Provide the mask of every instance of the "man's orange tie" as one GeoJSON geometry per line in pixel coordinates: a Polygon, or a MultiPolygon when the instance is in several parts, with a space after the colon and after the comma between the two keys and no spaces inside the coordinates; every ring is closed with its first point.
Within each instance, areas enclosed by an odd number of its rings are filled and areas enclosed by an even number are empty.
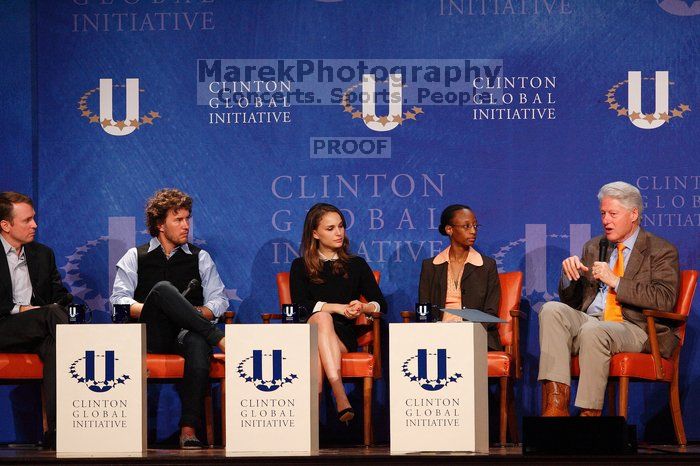
{"type": "MultiPolygon", "coordinates": [[[[604,311],[604,320],[607,321],[621,322],[623,321],[621,304],[617,300],[617,295],[615,290],[609,286],[606,298],[606,303],[604,311]]],[[[617,259],[612,271],[616,276],[621,277],[624,275],[624,260],[623,251],[626,246],[622,243],[617,243],[617,259]]]]}

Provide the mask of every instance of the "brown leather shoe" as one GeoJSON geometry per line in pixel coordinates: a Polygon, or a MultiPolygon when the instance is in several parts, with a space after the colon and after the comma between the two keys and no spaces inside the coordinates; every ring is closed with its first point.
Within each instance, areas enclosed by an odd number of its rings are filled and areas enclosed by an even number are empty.
{"type": "Polygon", "coordinates": [[[602,410],[598,409],[591,409],[581,408],[580,414],[578,414],[582,417],[600,417],[602,414],[602,410]]]}
{"type": "Polygon", "coordinates": [[[570,389],[569,385],[557,382],[549,381],[545,381],[543,387],[545,398],[542,415],[544,417],[556,417],[569,416],[569,411],[570,389]]]}

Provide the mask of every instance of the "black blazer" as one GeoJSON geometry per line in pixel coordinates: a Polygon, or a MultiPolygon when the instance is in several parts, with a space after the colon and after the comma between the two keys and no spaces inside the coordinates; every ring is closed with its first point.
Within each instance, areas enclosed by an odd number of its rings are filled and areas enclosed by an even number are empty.
{"type": "MultiPolygon", "coordinates": [[[[37,242],[32,242],[24,246],[32,289],[32,295],[31,304],[39,306],[55,303],[68,294],[68,292],[62,283],[61,278],[56,266],[54,253],[49,247],[37,242]]],[[[14,306],[11,279],[8,263],[4,249],[0,248],[0,319],[9,316],[14,306]]]]}
{"type": "MultiPolygon", "coordinates": [[[[479,310],[498,317],[498,311],[500,299],[500,283],[495,259],[482,255],[483,266],[477,266],[466,262],[461,281],[462,307],[479,310]]],[[[443,309],[446,302],[448,262],[437,265],[433,264],[434,257],[423,260],[419,285],[419,302],[424,303],[428,302],[443,309]]],[[[487,331],[488,350],[503,351],[498,333],[497,323],[484,324],[487,331]]]]}

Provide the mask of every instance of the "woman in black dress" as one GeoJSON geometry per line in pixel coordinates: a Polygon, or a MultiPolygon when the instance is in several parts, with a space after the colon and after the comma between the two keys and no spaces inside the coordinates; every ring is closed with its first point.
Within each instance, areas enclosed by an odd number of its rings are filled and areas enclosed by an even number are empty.
{"type": "Polygon", "coordinates": [[[319,367],[319,393],[321,392],[324,373],[330,384],[336,401],[339,420],[348,423],[355,415],[345,392],[341,375],[341,353],[356,351],[357,337],[353,321],[362,313],[386,312],[386,303],[370,268],[363,258],[349,254],[349,242],[345,232],[345,218],[338,208],[329,204],[319,203],[311,208],[305,218],[301,244],[300,257],[293,261],[290,271],[290,287],[292,302],[300,306],[300,317],[318,326],[319,367]],[[359,302],[360,295],[365,297],[368,303],[359,302]]]}

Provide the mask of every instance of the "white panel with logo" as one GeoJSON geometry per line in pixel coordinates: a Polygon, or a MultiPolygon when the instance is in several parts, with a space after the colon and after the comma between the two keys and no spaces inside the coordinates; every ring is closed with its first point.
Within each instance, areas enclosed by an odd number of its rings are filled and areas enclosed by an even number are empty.
{"type": "Polygon", "coordinates": [[[141,453],[146,451],[146,377],[145,324],[93,325],[58,325],[57,333],[57,453],[141,453]]]}
{"type": "Polygon", "coordinates": [[[464,451],[488,453],[487,342],[485,328],[480,324],[464,323],[432,323],[390,324],[390,406],[391,452],[442,451],[464,451]]]}
{"type": "Polygon", "coordinates": [[[247,324],[249,325],[226,325],[226,453],[245,452],[277,452],[282,451],[309,452],[318,451],[318,406],[317,363],[318,358],[316,325],[298,324],[247,324]]]}

